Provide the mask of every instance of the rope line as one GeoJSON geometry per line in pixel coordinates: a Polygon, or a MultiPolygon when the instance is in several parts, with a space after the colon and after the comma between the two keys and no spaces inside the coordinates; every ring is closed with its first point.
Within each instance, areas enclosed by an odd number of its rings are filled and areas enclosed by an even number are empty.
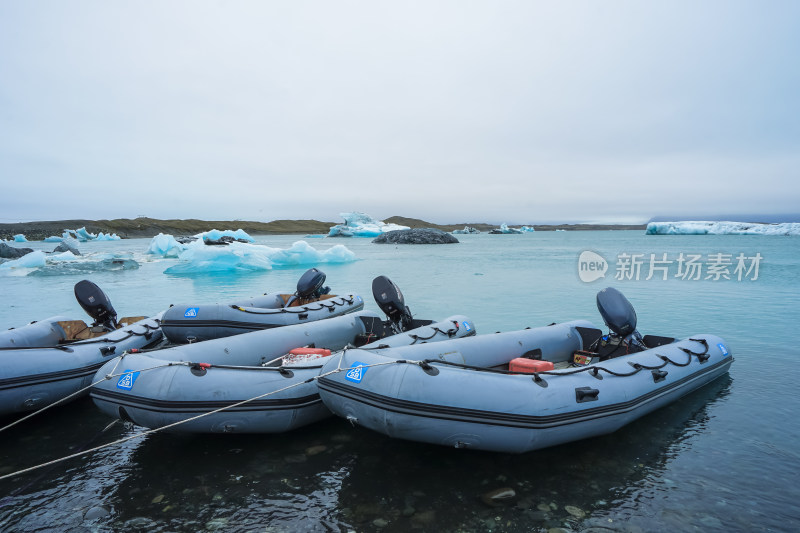
{"type": "Polygon", "coordinates": [[[128,371],[118,374],[114,374],[119,364],[127,353],[127,352],[121,356],[116,358],[117,361],[111,373],[83,388],[64,397],[9,424],[0,429],[0,433],[25,421],[51,408],[64,403],[71,399],[80,395],[91,388],[104,381],[117,377],[138,372],[142,372],[172,366],[186,366],[187,362],[170,362],[166,364],[156,366],[134,371],[128,371]]]}
{"type": "MultiPolygon", "coordinates": [[[[411,360],[393,360],[390,361],[355,367],[343,368],[339,366],[335,369],[330,371],[287,386],[276,390],[272,391],[229,405],[157,428],[154,428],[85,450],[81,451],[37,465],[4,475],[0,476],[0,481],[42,468],[56,464],[84,455],[88,454],[116,445],[152,434],[217,413],[244,405],[253,401],[297,387],[343,371],[348,371],[354,368],[367,368],[402,363],[411,363],[411,360]]],[[[133,371],[120,373],[119,376],[132,373],[133,371]]],[[[107,375],[104,379],[111,379],[115,375],[107,375]]],[[[177,364],[184,364],[189,365],[193,363],[178,362],[177,364]]],[[[151,370],[159,367],[153,367],[146,370],[151,370]]],[[[160,366],[173,366],[169,364],[160,366]]],[[[423,362],[417,362],[420,366],[423,362]]]]}
{"type": "Polygon", "coordinates": [[[267,309],[259,310],[253,307],[244,307],[232,304],[229,306],[233,309],[251,314],[265,315],[285,313],[299,314],[311,311],[318,311],[323,309],[327,309],[331,311],[337,306],[353,305],[354,298],[339,297],[338,300],[334,299],[325,300],[325,302],[330,302],[330,306],[318,301],[319,307],[313,308],[309,307],[310,304],[306,304],[299,308],[295,311],[290,308],[267,309]]]}

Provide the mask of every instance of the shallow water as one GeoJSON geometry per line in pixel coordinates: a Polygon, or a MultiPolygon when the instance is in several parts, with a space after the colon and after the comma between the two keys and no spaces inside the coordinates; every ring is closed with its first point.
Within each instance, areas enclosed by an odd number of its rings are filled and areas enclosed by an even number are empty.
{"type": "MultiPolygon", "coordinates": [[[[636,307],[641,332],[683,337],[706,332],[724,337],[736,358],[729,375],[611,435],[521,455],[506,455],[453,449],[393,440],[335,418],[282,436],[182,436],[155,434],[0,482],[0,530],[251,531],[534,531],[551,527],[599,531],[794,531],[800,523],[799,498],[800,453],[795,446],[800,436],[793,391],[797,381],[795,332],[800,314],[800,238],[751,236],[646,236],[639,232],[543,232],[525,235],[461,235],[459,246],[375,246],[367,239],[307,241],[317,249],[343,243],[359,257],[356,262],[321,266],[335,292],[355,290],[371,302],[371,278],[385,273],[401,287],[415,316],[435,318],[459,312],[471,316],[481,334],[580,318],[602,324],[594,302],[596,291],[609,284],[623,291],[636,307]],[[614,280],[619,253],[703,255],[722,253],[762,257],[757,280],[691,280],[676,279],[674,263],[667,279],[614,280]],[[578,278],[578,255],[592,249],[610,262],[605,279],[586,284],[578,278]],[[480,496],[508,486],[517,495],[500,507],[489,507],[480,496]]],[[[73,283],[88,277],[106,290],[120,315],[154,314],[173,303],[222,301],[293,288],[306,266],[246,274],[177,276],[162,273],[177,260],[146,258],[147,240],[82,243],[82,253],[131,253],[140,268],[34,274],[0,272],[0,286],[6,302],[0,310],[0,329],[19,325],[55,314],[83,315],[72,294],[73,283]]],[[[51,411],[0,434],[0,476],[142,431],[110,421],[85,399],[51,411]]],[[[258,237],[260,243],[287,249],[297,236],[258,237]]],[[[50,250],[55,244],[31,242],[30,247],[50,250]]]]}

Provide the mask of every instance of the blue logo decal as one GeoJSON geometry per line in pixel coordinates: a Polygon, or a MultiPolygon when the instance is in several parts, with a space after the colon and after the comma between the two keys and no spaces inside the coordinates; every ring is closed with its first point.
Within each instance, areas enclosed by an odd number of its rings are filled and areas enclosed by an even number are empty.
{"type": "Polygon", "coordinates": [[[729,355],[729,353],[726,347],[721,343],[719,343],[718,346],[720,350],[722,353],[723,357],[729,355]]]}
{"type": "Polygon", "coordinates": [[[193,318],[197,317],[199,309],[200,308],[187,308],[184,314],[185,319],[186,318],[193,318]]]}
{"type": "Polygon", "coordinates": [[[122,376],[121,376],[117,383],[117,388],[125,390],[131,390],[134,384],[140,373],[140,371],[132,372],[128,368],[122,376]]]}
{"type": "Polygon", "coordinates": [[[368,369],[363,367],[364,363],[360,362],[354,362],[351,366],[349,371],[345,374],[345,379],[352,382],[357,383],[361,382],[367,370],[368,369]]]}
{"type": "Polygon", "coordinates": [[[468,322],[464,321],[462,323],[464,327],[467,332],[471,331],[472,328],[471,327],[468,322]]]}

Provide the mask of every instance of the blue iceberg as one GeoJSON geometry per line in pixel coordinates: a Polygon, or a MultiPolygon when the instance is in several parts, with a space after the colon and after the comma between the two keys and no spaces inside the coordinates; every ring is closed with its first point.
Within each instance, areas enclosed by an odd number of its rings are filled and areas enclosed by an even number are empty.
{"type": "Polygon", "coordinates": [[[191,243],[178,255],[179,263],[167,268],[164,272],[168,274],[188,275],[201,273],[224,272],[234,273],[264,271],[278,267],[289,267],[301,265],[312,265],[322,263],[342,263],[356,261],[355,254],[343,245],[336,245],[325,251],[316,250],[304,241],[297,241],[288,249],[273,248],[266,246],[235,242],[225,246],[206,246],[201,240],[191,243]]]}
{"type": "Polygon", "coordinates": [[[498,234],[520,234],[524,232],[519,229],[507,227],[509,226],[505,223],[502,223],[499,229],[494,229],[489,233],[498,234]]]}
{"type": "Polygon", "coordinates": [[[535,229],[531,226],[522,226],[520,229],[520,231],[524,233],[529,232],[535,232],[535,229]]]}
{"type": "Polygon", "coordinates": [[[256,240],[253,238],[242,229],[232,230],[219,230],[214,229],[196,235],[194,236],[205,241],[218,241],[223,237],[230,237],[234,239],[246,241],[252,243],[256,240]]]}
{"type": "MultiPolygon", "coordinates": [[[[75,230],[65,229],[62,235],[62,240],[75,240],[81,242],[87,242],[96,240],[105,241],[111,241],[122,240],[116,233],[111,234],[106,234],[102,232],[95,234],[88,232],[84,226],[75,230]]],[[[48,237],[48,239],[54,239],[57,237],[48,237]]],[[[56,241],[48,241],[52,243],[56,241]]]]}
{"type": "Polygon", "coordinates": [[[749,223],[726,221],[675,221],[671,222],[652,222],[647,225],[646,235],[800,235],[800,223],[783,223],[777,224],[749,223]]]}
{"type": "Polygon", "coordinates": [[[29,242],[23,234],[17,234],[13,236],[14,243],[15,242],[29,242]]]}
{"type": "Polygon", "coordinates": [[[376,237],[388,231],[411,229],[409,227],[390,223],[390,225],[382,221],[376,220],[366,214],[358,212],[340,213],[340,216],[345,220],[344,224],[335,225],[329,229],[328,237],[376,237]]]}
{"type": "Polygon", "coordinates": [[[45,238],[43,242],[63,242],[65,241],[64,237],[58,236],[50,236],[45,238]]]}
{"type": "Polygon", "coordinates": [[[46,254],[42,251],[33,251],[17,259],[11,260],[0,264],[0,269],[9,270],[25,268],[37,268],[45,266],[46,262],[46,254]]]}
{"type": "Polygon", "coordinates": [[[146,253],[148,254],[157,255],[164,257],[178,257],[182,251],[186,250],[186,245],[180,243],[170,234],[160,233],[154,237],[153,237],[146,253]]]}

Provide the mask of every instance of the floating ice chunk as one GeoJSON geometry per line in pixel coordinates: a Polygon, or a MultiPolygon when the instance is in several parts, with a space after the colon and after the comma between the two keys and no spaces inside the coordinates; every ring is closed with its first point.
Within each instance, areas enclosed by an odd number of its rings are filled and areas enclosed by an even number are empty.
{"type": "Polygon", "coordinates": [[[304,241],[297,241],[288,249],[271,248],[266,246],[235,242],[227,246],[205,246],[201,240],[188,245],[184,251],[179,254],[179,264],[168,267],[164,272],[170,274],[189,274],[219,272],[248,272],[269,270],[275,267],[280,267],[324,263],[340,263],[354,261],[356,258],[354,253],[340,244],[324,251],[318,251],[304,241]]]}
{"type": "Polygon", "coordinates": [[[238,240],[239,239],[247,241],[251,243],[255,242],[255,239],[253,238],[242,229],[232,230],[219,230],[213,229],[196,235],[194,236],[200,239],[210,241],[218,241],[223,237],[231,237],[238,240]]]}
{"type": "Polygon", "coordinates": [[[322,263],[342,263],[354,261],[356,258],[355,254],[343,245],[336,245],[325,251],[320,252],[303,240],[294,242],[290,248],[285,250],[275,249],[270,255],[270,259],[275,266],[291,266],[322,263]]]}
{"type": "Polygon", "coordinates": [[[0,264],[0,268],[5,269],[30,268],[37,268],[45,266],[46,262],[46,254],[42,251],[33,251],[19,258],[0,264]]]}
{"type": "Polygon", "coordinates": [[[186,245],[180,243],[170,234],[159,233],[159,234],[152,238],[148,249],[146,253],[166,257],[178,257],[182,251],[186,249],[186,245]]]}
{"type": "Polygon", "coordinates": [[[522,232],[521,230],[514,228],[509,228],[506,223],[502,223],[499,229],[495,229],[491,231],[491,233],[500,234],[521,234],[522,232]]]}
{"type": "Polygon", "coordinates": [[[535,229],[531,226],[522,226],[520,229],[520,231],[524,233],[527,232],[535,232],[535,229]]]}
{"type": "Polygon", "coordinates": [[[71,241],[85,242],[97,240],[102,241],[112,241],[121,240],[121,238],[115,233],[106,234],[102,232],[95,234],[88,232],[85,227],[84,227],[73,230],[71,229],[65,229],[60,238],[55,236],[49,237],[45,240],[48,242],[58,242],[58,240],[71,241]]]}
{"type": "Polygon", "coordinates": [[[78,257],[70,251],[63,251],[65,252],[52,253],[47,256],[47,261],[50,263],[55,263],[63,261],[73,261],[78,260],[79,255],[78,257]]]}
{"type": "Polygon", "coordinates": [[[770,235],[800,235],[800,223],[790,223],[770,224],[723,221],[675,221],[673,222],[652,222],[647,225],[646,234],[651,235],[770,235]]]}
{"type": "Polygon", "coordinates": [[[409,227],[390,223],[390,225],[382,221],[376,220],[366,214],[358,212],[340,213],[340,216],[345,220],[344,224],[336,225],[330,228],[328,236],[333,237],[375,237],[389,231],[410,229],[409,227]]]}
{"type": "Polygon", "coordinates": [[[24,235],[22,234],[15,234],[13,238],[14,242],[28,242],[28,241],[24,235]]]}
{"type": "Polygon", "coordinates": [[[50,236],[46,238],[45,238],[43,242],[64,242],[64,237],[58,236],[50,236]]]}
{"type": "Polygon", "coordinates": [[[465,226],[463,230],[455,230],[451,232],[454,234],[477,234],[481,233],[480,230],[470,226],[465,226]]]}

